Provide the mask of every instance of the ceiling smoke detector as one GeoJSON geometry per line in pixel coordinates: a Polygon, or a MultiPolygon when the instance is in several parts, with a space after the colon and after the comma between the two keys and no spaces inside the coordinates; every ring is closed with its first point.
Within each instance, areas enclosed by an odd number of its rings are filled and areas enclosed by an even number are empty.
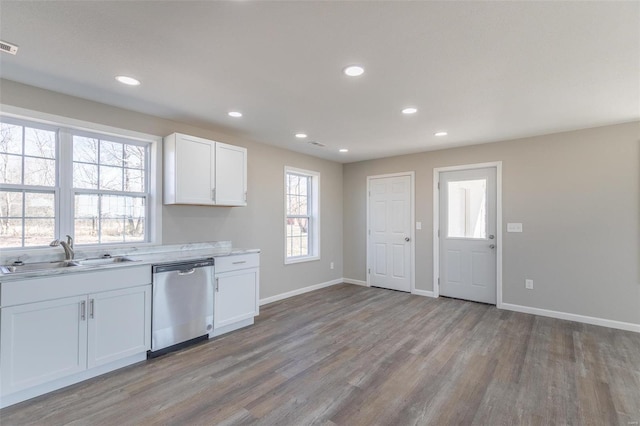
{"type": "Polygon", "coordinates": [[[0,50],[3,52],[9,53],[13,55],[16,55],[18,50],[18,46],[12,44],[4,41],[0,41],[0,50]]]}
{"type": "Polygon", "coordinates": [[[323,144],[316,141],[310,141],[306,142],[308,143],[315,146],[320,147],[325,147],[327,146],[323,144]]]}

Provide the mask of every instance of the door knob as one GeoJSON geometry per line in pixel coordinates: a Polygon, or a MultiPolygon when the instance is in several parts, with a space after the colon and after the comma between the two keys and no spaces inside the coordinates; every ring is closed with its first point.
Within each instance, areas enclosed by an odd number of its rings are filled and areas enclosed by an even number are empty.
{"type": "Polygon", "coordinates": [[[489,249],[495,249],[495,245],[493,244],[492,243],[489,247],[491,248],[489,249]]]}
{"type": "Polygon", "coordinates": [[[496,237],[493,235],[489,235],[489,239],[493,239],[496,237]]]}
{"type": "Polygon", "coordinates": [[[408,242],[410,241],[410,238],[409,237],[405,237],[405,241],[408,242]]]}

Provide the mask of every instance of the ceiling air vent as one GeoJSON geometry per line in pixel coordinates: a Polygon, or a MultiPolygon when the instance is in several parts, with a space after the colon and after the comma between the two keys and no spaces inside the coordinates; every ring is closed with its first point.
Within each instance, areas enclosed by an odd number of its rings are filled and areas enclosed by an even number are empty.
{"type": "Polygon", "coordinates": [[[327,146],[323,144],[316,141],[308,141],[308,143],[317,147],[324,147],[327,146]]]}
{"type": "Polygon", "coordinates": [[[3,52],[9,53],[15,55],[16,55],[18,50],[18,46],[2,41],[0,41],[0,50],[3,52]]]}

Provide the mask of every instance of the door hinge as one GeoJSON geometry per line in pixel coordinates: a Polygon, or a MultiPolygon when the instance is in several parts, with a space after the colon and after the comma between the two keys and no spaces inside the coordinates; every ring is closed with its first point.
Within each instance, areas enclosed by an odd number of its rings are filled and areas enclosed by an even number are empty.
{"type": "Polygon", "coordinates": [[[371,231],[369,228],[368,233],[368,235],[371,235],[371,231]]]}
{"type": "Polygon", "coordinates": [[[437,184],[437,188],[439,191],[440,187],[440,182],[438,182],[437,184]]]}
{"type": "Polygon", "coordinates": [[[438,286],[440,285],[440,280],[439,276],[437,280],[438,286]]]}
{"type": "Polygon", "coordinates": [[[368,274],[371,274],[371,270],[369,267],[368,272],[368,274]]]}
{"type": "Polygon", "coordinates": [[[371,195],[371,191],[368,191],[369,198],[371,195]]]}
{"type": "Polygon", "coordinates": [[[437,233],[438,239],[440,236],[440,229],[438,229],[437,233]]]}

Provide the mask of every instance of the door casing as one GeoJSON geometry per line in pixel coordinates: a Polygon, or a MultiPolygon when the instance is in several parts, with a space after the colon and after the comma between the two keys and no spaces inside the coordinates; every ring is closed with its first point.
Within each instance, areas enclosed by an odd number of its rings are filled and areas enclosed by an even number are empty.
{"type": "Polygon", "coordinates": [[[372,179],[406,176],[410,176],[410,265],[410,294],[416,294],[415,283],[415,171],[404,172],[371,176],[367,176],[366,201],[366,272],[366,283],[367,287],[371,287],[370,273],[371,265],[370,240],[370,187],[372,179]]]}
{"type": "Polygon", "coordinates": [[[496,168],[496,259],[496,307],[501,308],[503,303],[502,298],[502,195],[502,161],[434,168],[433,181],[433,297],[439,297],[440,257],[440,238],[437,233],[440,227],[440,199],[439,194],[440,172],[467,170],[494,167],[496,168]]]}

